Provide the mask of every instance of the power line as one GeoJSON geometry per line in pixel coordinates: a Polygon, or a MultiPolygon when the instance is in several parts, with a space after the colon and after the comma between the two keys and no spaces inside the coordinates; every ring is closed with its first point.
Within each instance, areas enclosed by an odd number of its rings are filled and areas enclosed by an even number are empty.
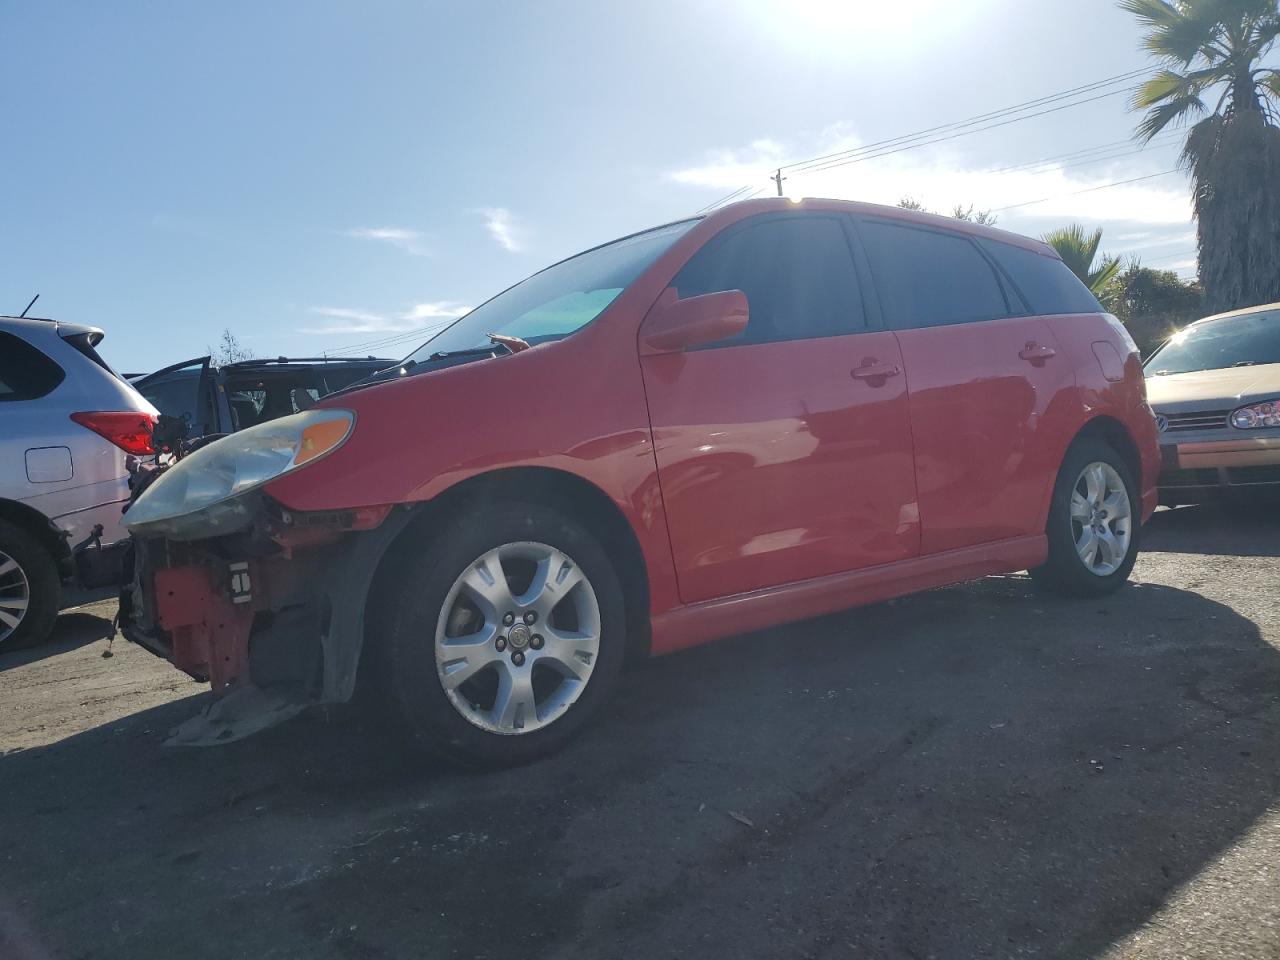
{"type": "Polygon", "coordinates": [[[1118,186],[1129,184],[1164,176],[1179,172],[1175,169],[1095,186],[1071,192],[1019,203],[993,209],[989,212],[1001,212],[1062,198],[1070,197],[1118,186]]]}
{"type": "Polygon", "coordinates": [[[1131,138],[1030,161],[992,169],[985,172],[992,173],[1003,173],[1018,172],[1043,167],[1047,169],[1069,167],[1137,154],[1152,146],[1162,147],[1179,139],[1182,132],[1172,132],[1160,136],[1140,147],[1135,147],[1134,142],[1131,138]]]}
{"type": "Polygon", "coordinates": [[[434,324],[390,335],[384,338],[347,345],[326,352],[331,355],[352,355],[368,351],[382,349],[407,341],[422,340],[452,324],[458,317],[449,317],[434,324]]]}
{"type": "MultiPolygon", "coordinates": [[[[1038,111],[1004,122],[1013,122],[1080,105],[1128,91],[1130,86],[1062,105],[1061,100],[1068,100],[1119,83],[1126,82],[1146,73],[1145,69],[1119,75],[964,119],[816,157],[783,165],[783,169],[799,170],[835,165],[831,162],[876,151],[879,156],[881,150],[942,133],[950,133],[954,131],[979,132],[967,128],[981,125],[993,120],[999,120],[1055,103],[1059,105],[1047,110],[1038,111]]],[[[987,130],[993,127],[980,127],[987,130]]]]}
{"type": "Polygon", "coordinates": [[[825,162],[819,165],[802,168],[796,172],[814,173],[916,149],[995,129],[1028,119],[1045,115],[1096,101],[1120,93],[1127,92],[1129,87],[1082,100],[1064,104],[1034,113],[1014,117],[971,129],[967,129],[930,139],[907,143],[871,153],[862,154],[844,159],[825,162]]]}
{"type": "MultiPolygon", "coordinates": [[[[779,169],[800,172],[817,172],[846,164],[924,146],[991,129],[1102,99],[1134,89],[1126,87],[1068,103],[1059,102],[1134,79],[1147,73],[1147,69],[1140,69],[1089,83],[965,119],[878,141],[857,147],[783,165],[779,169]],[[1034,108],[1055,103],[1060,104],[1049,109],[1026,113],[1034,108]],[[925,140],[930,135],[949,131],[951,135],[925,140]],[[1002,121],[980,126],[990,120],[1002,121]],[[1024,116],[1011,116],[1023,112],[1024,116]]],[[[699,215],[740,197],[750,186],[746,185],[697,210],[699,215]]]]}

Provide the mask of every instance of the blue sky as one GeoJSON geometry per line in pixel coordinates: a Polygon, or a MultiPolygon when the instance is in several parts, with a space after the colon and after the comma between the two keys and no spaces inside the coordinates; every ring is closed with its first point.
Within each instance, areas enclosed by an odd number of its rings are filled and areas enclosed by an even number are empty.
{"type": "MultiPolygon", "coordinates": [[[[764,188],[772,166],[953,121],[1145,66],[1137,27],[1108,0],[987,0],[860,3],[856,0],[429,3],[387,2],[11,3],[0,6],[0,102],[6,140],[0,175],[0,312],[16,313],[39,291],[38,315],[99,325],[108,333],[102,352],[119,369],[139,372],[199,354],[227,327],[259,355],[311,355],[423,328],[577,249],[689,213],[748,182],[764,188]]],[[[1134,126],[1121,95],[930,147],[787,181],[789,192],[891,202],[910,194],[933,208],[1006,206],[1173,168],[1176,141],[1106,163],[995,173],[1001,167],[1122,140],[1134,126]]],[[[1193,274],[1195,246],[1184,177],[1177,174],[1003,212],[999,226],[1033,235],[1073,219],[1105,230],[1104,248],[1193,274]]],[[[410,338],[377,351],[400,357],[415,345],[410,338]]]]}

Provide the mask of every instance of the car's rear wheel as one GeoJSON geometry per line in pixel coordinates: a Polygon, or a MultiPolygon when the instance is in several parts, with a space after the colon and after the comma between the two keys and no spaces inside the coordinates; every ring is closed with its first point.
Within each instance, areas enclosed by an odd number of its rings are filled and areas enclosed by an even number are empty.
{"type": "Polygon", "coordinates": [[[46,549],[26,531],[6,521],[0,520],[0,651],[11,650],[41,642],[49,635],[56,619],[60,598],[60,582],[55,561],[46,549]]]}
{"type": "Polygon", "coordinates": [[[625,618],[623,594],[607,556],[585,527],[541,505],[510,503],[490,508],[439,533],[428,550],[404,570],[388,634],[377,639],[382,685],[398,717],[419,744],[458,763],[474,767],[500,767],[529,762],[558,748],[583,728],[616,682],[623,661],[625,618]]]}
{"type": "Polygon", "coordinates": [[[1039,585],[1061,594],[1072,596],[1099,596],[1112,592],[1126,581],[1137,558],[1141,523],[1141,503],[1131,467],[1120,454],[1104,441],[1086,438],[1073,444],[1064,460],[1056,481],[1046,526],[1049,554],[1046,564],[1030,572],[1039,585]]]}

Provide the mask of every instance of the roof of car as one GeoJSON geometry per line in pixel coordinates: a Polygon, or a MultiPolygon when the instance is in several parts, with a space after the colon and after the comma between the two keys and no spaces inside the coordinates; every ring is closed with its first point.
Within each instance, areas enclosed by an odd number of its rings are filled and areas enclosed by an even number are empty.
{"type": "Polygon", "coordinates": [[[1255,313],[1280,310],[1280,301],[1272,303],[1243,308],[1235,310],[1212,315],[1195,321],[1193,325],[1228,318],[1255,313]]]}
{"type": "Polygon", "coordinates": [[[870,217],[902,221],[986,238],[1025,249],[1057,259],[1061,257],[1054,248],[1045,242],[997,228],[947,216],[910,210],[894,206],[827,198],[811,198],[795,199],[781,197],[746,200],[719,207],[708,219],[713,219],[731,211],[734,220],[750,214],[789,209],[850,213],[870,217]]]}

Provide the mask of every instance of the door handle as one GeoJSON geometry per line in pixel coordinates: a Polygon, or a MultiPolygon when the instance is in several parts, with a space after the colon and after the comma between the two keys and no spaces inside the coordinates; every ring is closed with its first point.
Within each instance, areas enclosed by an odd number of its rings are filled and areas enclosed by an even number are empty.
{"type": "Polygon", "coordinates": [[[1034,341],[1028,341],[1019,353],[1019,357],[1037,366],[1042,366],[1044,362],[1056,355],[1056,351],[1051,347],[1040,344],[1034,341]]]}
{"type": "Polygon", "coordinates": [[[893,364],[884,364],[873,358],[865,358],[860,366],[851,371],[851,376],[856,379],[870,381],[872,386],[881,386],[887,378],[899,375],[901,371],[900,366],[893,364]]]}

